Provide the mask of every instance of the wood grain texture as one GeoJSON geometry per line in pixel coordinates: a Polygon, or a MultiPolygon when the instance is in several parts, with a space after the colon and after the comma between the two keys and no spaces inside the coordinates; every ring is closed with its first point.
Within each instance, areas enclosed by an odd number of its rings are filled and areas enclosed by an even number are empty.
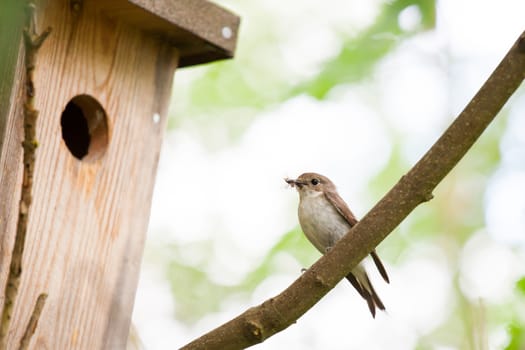
{"type": "Polygon", "coordinates": [[[110,1],[98,1],[97,4],[103,13],[110,17],[122,20],[146,31],[156,34],[173,43],[180,51],[179,67],[203,63],[215,60],[233,57],[235,51],[240,18],[236,15],[206,0],[114,0],[110,1]],[[223,28],[227,28],[229,36],[223,35],[223,28]]]}
{"type": "MultiPolygon", "coordinates": [[[[53,26],[53,32],[38,53],[35,75],[35,107],[40,111],[37,133],[39,146],[37,150],[32,204],[24,256],[21,289],[15,308],[9,342],[11,348],[19,343],[39,293],[48,293],[48,298],[29,349],[121,349],[125,347],[148,220],[152,192],[174,71],[177,64],[177,51],[149,34],[101,14],[92,2],[87,1],[79,12],[72,12],[68,0],[38,2],[38,27],[53,26]],[[100,102],[108,115],[109,144],[105,154],[95,161],[80,161],[71,155],[61,137],[60,116],[69,100],[78,94],[89,94],[100,102]],[[158,124],[152,120],[156,112],[162,117],[158,124]]],[[[1,150],[0,203],[0,228],[2,233],[1,286],[5,284],[6,266],[10,252],[4,246],[12,244],[15,226],[12,216],[16,216],[21,178],[21,128],[17,104],[13,102],[5,130],[4,145],[1,150]]]]}
{"type": "MultiPolygon", "coordinates": [[[[24,40],[24,51],[25,57],[24,64],[25,70],[24,93],[24,113],[23,120],[24,138],[22,143],[23,151],[23,178],[18,213],[17,226],[14,243],[10,259],[8,277],[5,284],[4,299],[0,324],[0,349],[7,349],[6,343],[17,298],[22,275],[22,263],[28,224],[28,215],[32,202],[32,189],[34,175],[35,155],[38,144],[36,137],[36,126],[39,114],[34,105],[34,73],[36,56],[40,47],[51,32],[50,26],[46,28],[41,34],[36,32],[35,23],[35,7],[32,3],[26,7],[25,23],[23,32],[24,40]]],[[[40,307],[34,311],[38,314],[32,313],[31,320],[36,319],[33,324],[38,323],[38,316],[45,303],[45,299],[39,297],[45,294],[40,294],[38,299],[43,300],[40,307]]],[[[25,333],[28,337],[24,344],[28,345],[31,332],[27,332],[27,327],[25,333]]],[[[21,344],[20,348],[28,348],[21,344]]]]}

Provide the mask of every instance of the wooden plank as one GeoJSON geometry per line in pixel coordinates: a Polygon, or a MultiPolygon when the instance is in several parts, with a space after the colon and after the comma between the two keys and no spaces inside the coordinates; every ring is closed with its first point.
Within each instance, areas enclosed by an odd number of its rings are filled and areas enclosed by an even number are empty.
{"type": "MultiPolygon", "coordinates": [[[[39,51],[35,73],[36,108],[41,112],[37,126],[38,147],[33,192],[33,205],[30,212],[21,289],[15,308],[8,348],[15,348],[22,335],[37,296],[44,291],[49,295],[30,347],[34,349],[121,349],[125,348],[147,226],[152,192],[164,128],[173,75],[177,62],[177,52],[172,46],[122,22],[101,15],[89,8],[94,3],[86,2],[83,10],[75,14],[71,10],[69,1],[41,1],[37,21],[40,28],[50,25],[54,30],[39,51]],[[62,139],[60,121],[61,114],[70,99],[79,94],[89,94],[100,102],[108,115],[109,144],[103,156],[93,161],[82,161],[72,156],[62,139]],[[155,124],[153,115],[160,114],[160,120],[155,124]]],[[[0,218],[5,217],[8,210],[17,212],[20,172],[15,172],[21,163],[19,138],[10,136],[2,151],[1,165],[14,170],[16,186],[12,189],[13,182],[4,182],[7,172],[3,172],[0,181],[0,194],[13,193],[1,209],[0,218]]],[[[7,122],[6,134],[19,136],[20,126],[14,117],[7,122]]],[[[14,225],[10,224],[2,240],[13,235],[14,225]]],[[[1,264],[1,286],[5,281],[5,265],[1,264]]],[[[11,252],[2,251],[2,264],[11,252]]]]}
{"type": "Polygon", "coordinates": [[[0,77],[3,77],[0,81],[0,154],[5,138],[5,134],[8,115],[13,113],[10,102],[13,98],[15,72],[18,66],[21,48],[21,38],[23,22],[23,2],[15,0],[4,0],[1,6],[0,13],[0,77]]]}
{"type": "Polygon", "coordinates": [[[18,212],[18,201],[21,189],[22,151],[21,143],[22,139],[23,87],[24,63],[22,40],[23,12],[23,2],[16,0],[7,0],[2,6],[0,13],[0,53],[0,76],[4,78],[0,79],[0,296],[0,311],[3,306],[3,294],[9,268],[3,268],[9,266],[11,252],[14,242],[18,212]]]}
{"type": "Polygon", "coordinates": [[[97,5],[107,16],[124,20],[136,27],[160,36],[174,44],[180,52],[180,58],[179,67],[209,62],[214,60],[233,57],[235,50],[240,19],[235,15],[219,6],[205,0],[114,0],[112,1],[98,1],[97,5]]]}

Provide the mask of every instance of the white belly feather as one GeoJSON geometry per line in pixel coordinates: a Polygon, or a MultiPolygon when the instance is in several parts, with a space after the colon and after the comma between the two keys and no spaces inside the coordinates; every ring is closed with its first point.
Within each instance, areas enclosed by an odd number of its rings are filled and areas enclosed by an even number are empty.
{"type": "Polygon", "coordinates": [[[324,196],[321,192],[316,192],[320,195],[311,195],[303,197],[299,206],[298,214],[301,227],[306,236],[309,240],[320,252],[324,254],[328,248],[332,247],[341,237],[349,231],[351,227],[348,223],[331,204],[324,196]]]}

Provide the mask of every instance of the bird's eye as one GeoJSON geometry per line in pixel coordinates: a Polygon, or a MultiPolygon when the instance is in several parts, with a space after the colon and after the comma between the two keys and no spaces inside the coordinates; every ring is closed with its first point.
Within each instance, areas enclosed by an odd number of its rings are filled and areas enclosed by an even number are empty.
{"type": "Polygon", "coordinates": [[[321,182],[317,179],[315,178],[311,180],[311,184],[315,186],[319,184],[321,182]]]}

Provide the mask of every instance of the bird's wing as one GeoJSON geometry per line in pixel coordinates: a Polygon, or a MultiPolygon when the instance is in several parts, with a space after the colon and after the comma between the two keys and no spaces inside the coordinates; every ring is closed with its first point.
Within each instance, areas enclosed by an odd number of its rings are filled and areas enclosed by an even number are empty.
{"type": "MultiPolygon", "coordinates": [[[[323,193],[327,199],[337,210],[342,217],[353,227],[358,221],[348,207],[344,201],[337,192],[330,191],[323,193]]],[[[384,280],[389,284],[389,278],[387,273],[379,257],[374,249],[370,254],[371,255],[376,266],[384,280]]]]}
{"type": "Polygon", "coordinates": [[[324,194],[328,201],[336,208],[340,215],[344,217],[345,220],[349,223],[351,227],[355,225],[358,221],[357,220],[344,201],[337,192],[325,192],[324,194]]]}

